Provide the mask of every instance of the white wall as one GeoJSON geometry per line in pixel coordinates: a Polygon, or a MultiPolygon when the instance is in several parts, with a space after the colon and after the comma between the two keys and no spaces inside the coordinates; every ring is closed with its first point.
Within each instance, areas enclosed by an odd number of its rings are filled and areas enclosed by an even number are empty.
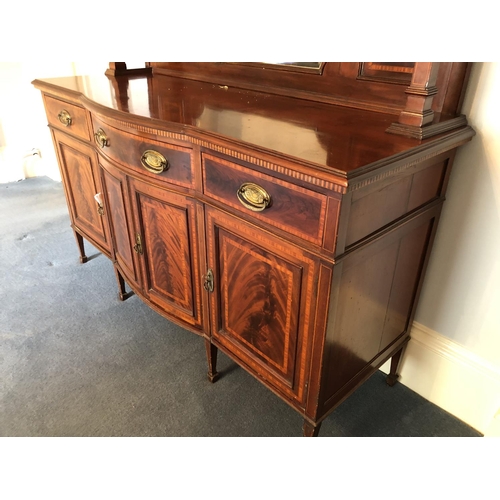
{"type": "Polygon", "coordinates": [[[461,345],[500,368],[500,63],[474,63],[463,108],[463,112],[477,133],[473,140],[458,151],[452,173],[440,223],[415,319],[419,323],[461,345]]]}
{"type": "Polygon", "coordinates": [[[22,62],[11,62],[9,63],[0,63],[0,182],[7,182],[19,180],[29,176],[46,175],[58,180],[60,179],[50,136],[47,126],[43,105],[40,94],[30,83],[34,78],[51,75],[56,76],[68,75],[73,73],[72,63],[57,63],[47,64],[22,62]],[[34,148],[40,149],[42,158],[25,156],[34,148]]]}
{"type": "Polygon", "coordinates": [[[107,66],[107,62],[82,62],[78,63],[66,62],[29,61],[25,62],[0,62],[0,183],[16,181],[28,177],[45,175],[56,180],[60,180],[60,175],[45,114],[40,92],[31,85],[31,81],[37,78],[46,78],[79,74],[103,73],[107,66]],[[34,148],[41,151],[41,159],[37,156],[29,156],[30,151],[34,148]]]}

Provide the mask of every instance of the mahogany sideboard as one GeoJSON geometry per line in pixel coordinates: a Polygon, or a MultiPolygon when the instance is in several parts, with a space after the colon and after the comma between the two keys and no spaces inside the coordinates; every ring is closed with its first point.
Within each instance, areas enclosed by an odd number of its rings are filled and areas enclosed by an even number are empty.
{"type": "Polygon", "coordinates": [[[323,419],[387,360],[392,358],[388,384],[395,384],[437,226],[456,149],[475,135],[460,110],[470,68],[468,63],[309,63],[278,64],[240,63],[146,63],[145,69],[128,71],[124,63],[112,63],[104,75],[35,80],[33,84],[41,91],[64,185],[71,222],[83,264],[86,260],[84,238],[113,260],[121,301],[129,295],[125,284],[155,311],[201,336],[206,344],[209,381],[215,381],[218,348],[304,416],[303,435],[317,435],[323,419]]]}

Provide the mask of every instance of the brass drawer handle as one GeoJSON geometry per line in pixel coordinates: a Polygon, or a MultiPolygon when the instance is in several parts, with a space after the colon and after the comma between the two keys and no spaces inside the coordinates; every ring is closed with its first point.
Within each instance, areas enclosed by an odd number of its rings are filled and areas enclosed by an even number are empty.
{"type": "Polygon", "coordinates": [[[271,197],[263,187],[253,183],[243,183],[237,191],[237,196],[242,205],[251,210],[257,212],[262,211],[270,206],[271,202],[271,197]]]}
{"type": "Polygon", "coordinates": [[[72,121],[72,118],[68,111],[63,109],[63,110],[60,111],[58,115],[57,115],[59,120],[64,126],[68,126],[71,125],[72,121]]]}
{"type": "Polygon", "coordinates": [[[98,145],[102,148],[109,146],[109,140],[106,134],[102,128],[99,128],[97,132],[94,135],[95,140],[98,145]]]}
{"type": "Polygon", "coordinates": [[[156,151],[152,150],[145,150],[141,157],[141,162],[144,167],[150,172],[156,174],[160,174],[169,168],[168,160],[160,153],[156,151]]]}

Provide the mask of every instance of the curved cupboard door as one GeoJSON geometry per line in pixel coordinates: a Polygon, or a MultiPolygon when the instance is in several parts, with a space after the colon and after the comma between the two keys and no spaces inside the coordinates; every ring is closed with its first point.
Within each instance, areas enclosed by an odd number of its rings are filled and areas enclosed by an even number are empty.
{"type": "Polygon", "coordinates": [[[129,181],[136,232],[140,237],[142,248],[140,258],[143,280],[143,290],[148,300],[164,311],[172,315],[196,329],[202,330],[202,310],[201,277],[199,261],[199,249],[196,211],[197,203],[192,199],[181,194],[169,191],[131,177],[129,181]]]}
{"type": "Polygon", "coordinates": [[[300,404],[304,403],[311,345],[314,289],[318,265],[317,258],[286,242],[253,226],[217,210],[207,207],[206,211],[209,266],[213,274],[213,291],[210,295],[213,340],[241,362],[252,372],[286,397],[300,404]]]}
{"type": "Polygon", "coordinates": [[[138,254],[133,248],[137,248],[135,240],[136,236],[129,207],[128,179],[125,173],[108,162],[101,158],[100,162],[102,175],[102,180],[106,203],[108,207],[108,217],[114,244],[114,259],[125,279],[132,288],[141,288],[141,283],[139,268],[138,254]]]}
{"type": "Polygon", "coordinates": [[[106,208],[101,209],[94,196],[102,193],[101,182],[98,172],[97,154],[91,146],[56,130],[52,130],[53,138],[58,157],[72,224],[76,229],[92,243],[109,256],[111,251],[110,239],[105,214],[106,208]]]}

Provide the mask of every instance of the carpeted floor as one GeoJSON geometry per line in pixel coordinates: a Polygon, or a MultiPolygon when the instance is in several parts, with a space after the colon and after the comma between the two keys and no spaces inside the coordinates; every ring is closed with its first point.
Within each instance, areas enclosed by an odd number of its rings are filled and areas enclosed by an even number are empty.
{"type": "MultiPolygon", "coordinates": [[[[116,282],[111,262],[86,242],[89,263],[80,265],[61,184],[46,178],[33,178],[18,183],[0,184],[0,436],[301,436],[302,419],[297,413],[224,355],[219,353],[220,380],[213,385],[208,382],[204,343],[199,337],[169,322],[151,310],[136,295],[122,303],[118,301],[116,282]]],[[[481,436],[478,432],[401,385],[387,387],[383,373],[378,372],[324,421],[319,436],[481,436]]]]}

